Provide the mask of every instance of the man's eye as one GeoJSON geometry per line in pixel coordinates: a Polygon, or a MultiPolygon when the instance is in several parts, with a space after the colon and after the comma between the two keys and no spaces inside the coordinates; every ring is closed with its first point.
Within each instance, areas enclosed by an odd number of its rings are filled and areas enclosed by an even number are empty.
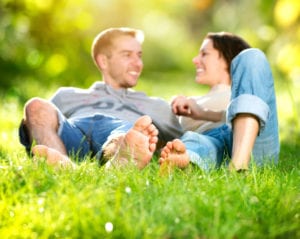
{"type": "Polygon", "coordinates": [[[128,52],[123,52],[122,55],[124,57],[129,57],[130,55],[130,53],[128,52]]]}

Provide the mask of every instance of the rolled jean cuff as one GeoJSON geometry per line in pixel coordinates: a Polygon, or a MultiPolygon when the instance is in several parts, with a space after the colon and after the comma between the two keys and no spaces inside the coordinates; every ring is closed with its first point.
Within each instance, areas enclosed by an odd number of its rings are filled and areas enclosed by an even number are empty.
{"type": "Polygon", "coordinates": [[[59,111],[57,111],[58,123],[58,128],[57,133],[60,137],[62,135],[63,125],[63,124],[66,120],[65,116],[59,111]]]}
{"type": "Polygon", "coordinates": [[[116,145],[117,143],[115,150],[116,148],[116,150],[112,156],[113,157],[117,154],[120,147],[122,143],[122,139],[123,140],[126,133],[125,132],[123,133],[116,133],[112,135],[110,135],[104,144],[103,144],[101,149],[97,152],[96,156],[95,156],[98,161],[99,159],[100,164],[102,164],[106,163],[107,159],[103,159],[105,149],[106,149],[107,146],[115,141],[116,145]]]}
{"type": "Polygon", "coordinates": [[[207,159],[206,160],[203,158],[198,154],[190,150],[187,150],[187,153],[189,157],[190,162],[196,165],[200,168],[205,171],[208,171],[214,167],[213,162],[212,164],[211,160],[207,159]]]}
{"type": "Polygon", "coordinates": [[[227,115],[227,121],[230,125],[231,124],[233,119],[235,118],[237,114],[245,113],[254,115],[258,118],[260,125],[260,132],[264,129],[266,121],[268,120],[270,108],[269,107],[262,99],[254,95],[247,94],[243,94],[232,100],[228,108],[227,115]]]}
{"type": "Polygon", "coordinates": [[[31,151],[32,142],[29,137],[29,134],[28,129],[25,124],[24,121],[24,119],[22,119],[22,120],[19,127],[19,138],[20,142],[25,148],[28,155],[30,155],[31,151]]]}

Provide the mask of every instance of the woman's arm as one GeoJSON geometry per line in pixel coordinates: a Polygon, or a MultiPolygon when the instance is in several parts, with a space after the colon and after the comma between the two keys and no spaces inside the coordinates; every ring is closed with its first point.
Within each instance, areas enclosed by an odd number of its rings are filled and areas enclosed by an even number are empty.
{"type": "Polygon", "coordinates": [[[197,120],[204,120],[216,122],[221,121],[225,116],[226,111],[220,110],[222,111],[216,111],[210,110],[199,105],[197,103],[194,99],[183,96],[176,96],[178,97],[174,98],[171,104],[174,114],[179,115],[190,117],[197,120]]]}

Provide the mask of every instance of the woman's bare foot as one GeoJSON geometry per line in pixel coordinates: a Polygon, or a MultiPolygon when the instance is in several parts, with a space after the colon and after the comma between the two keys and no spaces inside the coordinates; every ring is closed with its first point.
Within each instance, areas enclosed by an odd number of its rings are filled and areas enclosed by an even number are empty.
{"type": "Polygon", "coordinates": [[[162,167],[172,167],[176,166],[180,168],[186,168],[190,162],[188,154],[187,154],[185,146],[181,140],[177,139],[174,140],[169,142],[168,142],[164,148],[162,149],[160,157],[159,162],[162,167]]]}
{"type": "Polygon", "coordinates": [[[104,149],[104,157],[108,158],[107,168],[111,166],[111,165],[118,166],[126,164],[133,159],[134,164],[140,169],[144,168],[150,161],[156,149],[156,145],[158,141],[158,132],[157,128],[153,125],[150,117],[145,115],[141,117],[137,120],[132,128],[124,135],[120,136],[109,144],[104,149]]]}
{"type": "Polygon", "coordinates": [[[70,167],[74,168],[76,166],[75,165],[71,160],[70,158],[56,150],[44,145],[37,145],[32,148],[32,152],[34,156],[34,159],[37,160],[40,158],[45,158],[47,164],[56,168],[66,168],[70,167]]]}

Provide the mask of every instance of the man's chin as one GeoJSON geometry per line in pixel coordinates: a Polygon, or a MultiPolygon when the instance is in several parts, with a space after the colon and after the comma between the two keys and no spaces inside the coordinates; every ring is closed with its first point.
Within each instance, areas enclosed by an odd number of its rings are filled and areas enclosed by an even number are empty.
{"type": "Polygon", "coordinates": [[[131,80],[127,82],[129,86],[129,87],[133,87],[137,85],[138,81],[138,79],[134,79],[132,80],[131,80]]]}
{"type": "Polygon", "coordinates": [[[137,81],[135,82],[127,82],[127,84],[124,84],[123,87],[126,88],[132,88],[136,86],[137,85],[137,81]]]}

